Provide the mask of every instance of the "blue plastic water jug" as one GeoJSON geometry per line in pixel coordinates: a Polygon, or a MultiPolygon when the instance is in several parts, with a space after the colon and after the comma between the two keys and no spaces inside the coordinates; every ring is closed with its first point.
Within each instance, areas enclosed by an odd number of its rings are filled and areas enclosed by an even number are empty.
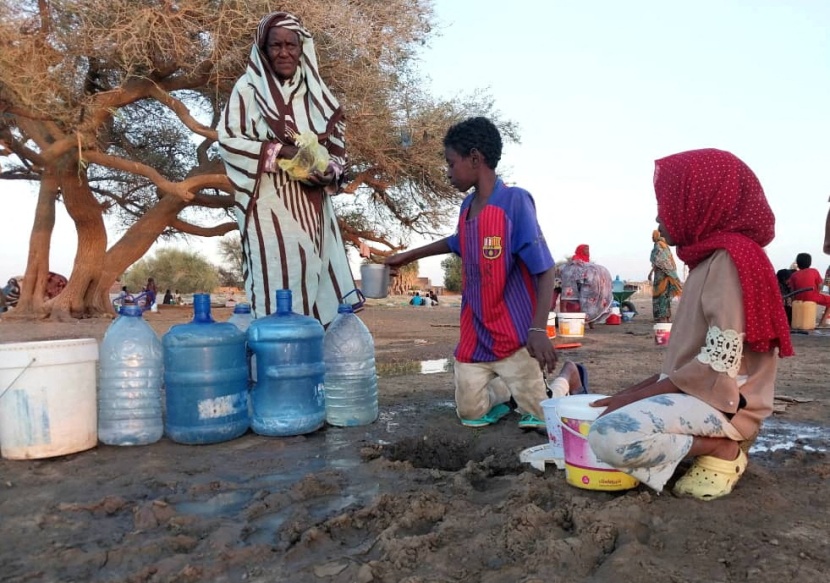
{"type": "Polygon", "coordinates": [[[356,426],[370,424],[378,418],[378,392],[373,339],[368,329],[359,317],[354,313],[351,305],[341,304],[338,309],[338,314],[327,329],[324,338],[324,358],[326,369],[324,380],[326,420],[329,424],[337,426],[356,426]]]}
{"type": "Polygon", "coordinates": [[[323,357],[323,343],[324,329],[316,319],[292,312],[292,298],[290,290],[277,290],[276,295],[277,312],[269,316],[254,320],[248,329],[248,343],[256,358],[257,377],[252,392],[252,430],[258,434],[273,436],[291,436],[312,432],[322,427],[325,421],[325,401],[323,391],[325,368],[323,357]]]}
{"type": "Polygon", "coordinates": [[[120,315],[109,327],[100,346],[98,384],[98,437],[101,442],[110,445],[145,445],[158,441],[163,435],[162,400],[163,363],[162,345],[155,332],[142,317],[142,307],[135,305],[127,305],[120,308],[120,315]]]}
{"type": "Polygon", "coordinates": [[[166,435],[173,441],[186,444],[205,444],[225,441],[241,436],[251,424],[248,409],[248,379],[245,336],[234,324],[214,322],[210,312],[210,296],[206,294],[194,294],[194,319],[189,323],[172,326],[162,339],[164,357],[167,415],[165,426],[166,435]]]}

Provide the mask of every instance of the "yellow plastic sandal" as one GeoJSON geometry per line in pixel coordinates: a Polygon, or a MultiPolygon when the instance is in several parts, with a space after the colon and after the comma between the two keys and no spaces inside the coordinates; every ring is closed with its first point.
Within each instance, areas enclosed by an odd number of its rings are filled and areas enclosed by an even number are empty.
{"type": "Polygon", "coordinates": [[[675,494],[681,496],[685,495],[708,501],[730,494],[745,471],[748,463],[747,454],[741,449],[737,458],[731,461],[709,456],[698,456],[685,475],[677,481],[673,490],[675,494]]]}

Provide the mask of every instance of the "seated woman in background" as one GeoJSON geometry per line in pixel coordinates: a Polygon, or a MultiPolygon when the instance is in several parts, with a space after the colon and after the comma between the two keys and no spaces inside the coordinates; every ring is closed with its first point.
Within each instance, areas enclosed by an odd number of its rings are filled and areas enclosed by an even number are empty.
{"type": "Polygon", "coordinates": [[[830,295],[820,293],[824,280],[817,269],[811,267],[812,258],[810,254],[806,253],[799,253],[796,258],[796,264],[798,268],[790,277],[788,283],[789,287],[793,291],[809,288],[809,290],[796,294],[792,299],[795,301],[811,301],[825,308],[820,320],[822,325],[830,314],[830,295]]]}
{"type": "Polygon", "coordinates": [[[592,328],[592,323],[609,313],[613,299],[612,286],[612,279],[608,269],[590,261],[589,245],[583,244],[577,247],[574,256],[561,267],[561,279],[560,312],[581,312],[586,314],[586,322],[592,328]]]}

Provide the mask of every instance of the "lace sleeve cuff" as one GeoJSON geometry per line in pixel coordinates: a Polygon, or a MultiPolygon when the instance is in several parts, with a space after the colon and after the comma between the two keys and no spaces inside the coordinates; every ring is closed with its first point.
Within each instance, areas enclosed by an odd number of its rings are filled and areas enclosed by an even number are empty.
{"type": "Polygon", "coordinates": [[[707,364],[716,372],[725,373],[731,378],[736,378],[740,367],[743,347],[743,335],[734,330],[722,330],[716,326],[711,326],[707,333],[705,343],[697,357],[700,362],[707,364]]]}

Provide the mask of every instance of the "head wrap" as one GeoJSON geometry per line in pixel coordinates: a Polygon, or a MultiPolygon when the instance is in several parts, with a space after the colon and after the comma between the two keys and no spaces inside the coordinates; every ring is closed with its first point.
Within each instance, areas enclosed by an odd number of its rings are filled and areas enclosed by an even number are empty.
{"type": "Polygon", "coordinates": [[[704,149],[679,153],[656,161],[654,181],[659,217],[677,248],[677,255],[692,269],[718,249],[727,250],[736,267],[742,289],[746,328],[746,341],[752,351],[766,352],[777,346],[781,357],[793,355],[788,324],[774,270],[763,248],[774,238],[774,216],[758,179],[747,165],[731,153],[715,149],[704,149]]]}
{"type": "MultiPolygon", "coordinates": [[[[246,73],[247,80],[255,88],[260,100],[259,107],[276,137],[281,140],[292,132],[313,131],[323,140],[329,136],[335,124],[342,119],[342,111],[340,105],[319,74],[315,45],[310,33],[302,25],[298,17],[286,12],[274,12],[264,17],[258,25],[246,73]],[[272,69],[265,50],[269,30],[274,27],[282,27],[296,32],[302,45],[302,52],[297,70],[291,79],[282,84],[272,69]]],[[[337,157],[340,152],[329,150],[333,157],[337,157]]]]}
{"type": "Polygon", "coordinates": [[[586,262],[590,262],[590,258],[589,245],[585,244],[579,244],[576,249],[573,258],[575,260],[586,262]]]}

